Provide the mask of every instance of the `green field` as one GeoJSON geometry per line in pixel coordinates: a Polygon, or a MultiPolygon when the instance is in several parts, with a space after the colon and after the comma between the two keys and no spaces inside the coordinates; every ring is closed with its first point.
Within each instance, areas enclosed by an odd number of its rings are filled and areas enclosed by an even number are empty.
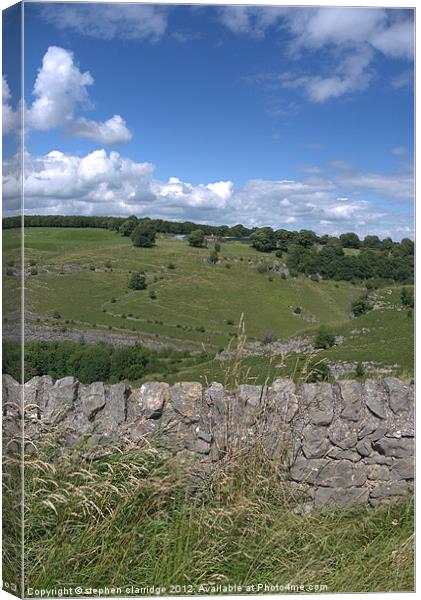
{"type": "MultiPolygon", "coordinates": [[[[28,324],[43,324],[61,330],[92,331],[130,336],[135,341],[138,335],[161,344],[171,344],[177,348],[208,352],[208,361],[173,375],[184,379],[207,380],[223,380],[232,365],[214,360],[215,353],[235,343],[238,324],[243,314],[247,341],[260,341],[269,335],[273,339],[285,340],[297,335],[314,334],[321,325],[327,325],[335,335],[344,336],[344,343],[318,354],[330,361],[374,361],[380,365],[398,365],[398,372],[405,375],[413,373],[413,319],[404,311],[398,311],[400,286],[376,292],[377,296],[396,308],[374,311],[356,319],[350,318],[351,304],[365,289],[362,285],[301,277],[284,279],[271,268],[281,261],[272,254],[259,253],[248,244],[239,242],[222,243],[218,265],[208,262],[209,248],[191,248],[186,241],[164,236],[158,237],[155,248],[135,248],[129,239],[104,229],[42,228],[26,228],[25,233],[25,296],[28,324]],[[131,272],[145,272],[148,285],[147,290],[133,291],[127,287],[131,272]],[[266,272],[259,272],[258,267],[263,263],[269,268],[266,272]],[[294,314],[295,307],[300,307],[300,314],[294,314]]],[[[283,362],[279,356],[247,357],[242,360],[242,377],[261,383],[280,375],[293,375],[303,367],[306,357],[291,353],[283,362]]],[[[5,266],[18,260],[17,236],[14,230],[5,230],[3,234],[4,260],[5,266]]],[[[11,316],[16,307],[15,295],[5,294],[5,316],[11,316]]],[[[12,290],[17,277],[4,277],[12,290]]]]}

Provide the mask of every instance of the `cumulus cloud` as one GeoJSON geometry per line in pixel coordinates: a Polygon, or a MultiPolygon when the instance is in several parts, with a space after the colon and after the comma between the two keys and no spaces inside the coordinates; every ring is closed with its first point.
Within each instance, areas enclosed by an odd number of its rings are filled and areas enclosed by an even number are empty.
{"type": "Polygon", "coordinates": [[[115,115],[104,122],[99,122],[76,116],[76,112],[81,108],[88,109],[92,107],[87,88],[95,82],[89,71],[81,72],[75,63],[73,53],[60,47],[50,46],[45,54],[34,85],[33,92],[35,99],[26,112],[26,123],[29,128],[45,131],[59,127],[64,129],[67,134],[81,136],[104,145],[114,145],[128,141],[133,137],[121,115],[115,115]]]}
{"type": "MultiPolygon", "coordinates": [[[[386,210],[378,208],[375,203],[364,198],[365,194],[376,193],[390,199],[410,197],[413,185],[410,175],[391,175],[344,173],[331,178],[315,173],[297,180],[271,180],[255,179],[247,181],[241,188],[236,188],[230,180],[195,184],[172,177],[167,181],[159,181],[155,176],[155,167],[150,163],[138,163],[113,151],[108,153],[102,149],[90,153],[82,157],[55,151],[39,157],[25,154],[25,206],[28,214],[58,214],[137,215],[179,220],[190,220],[215,224],[225,223],[233,225],[241,221],[245,226],[310,227],[320,232],[337,233],[349,230],[365,233],[388,227],[404,227],[412,225],[386,210]]],[[[20,160],[18,155],[4,163],[4,182],[5,214],[11,214],[20,193],[20,160]]]]}
{"type": "MultiPolygon", "coordinates": [[[[395,59],[412,60],[414,55],[414,32],[413,11],[390,11],[380,8],[325,7],[315,8],[281,8],[275,9],[242,6],[222,9],[220,16],[220,22],[236,34],[246,34],[256,38],[263,38],[269,27],[277,26],[289,35],[287,50],[290,56],[296,59],[301,58],[306,51],[324,51],[323,62],[325,66],[320,73],[286,73],[281,80],[283,87],[291,89],[302,89],[308,100],[319,104],[351,92],[361,91],[367,88],[374,77],[372,65],[376,52],[395,59]],[[330,56],[330,65],[325,58],[330,56]]],[[[408,80],[407,72],[404,81],[408,80]]],[[[401,84],[397,80],[396,87],[401,84]]]]}
{"type": "Polygon", "coordinates": [[[51,5],[46,4],[39,7],[40,12],[44,19],[61,30],[70,29],[82,35],[95,38],[111,40],[117,38],[123,39],[156,41],[162,37],[167,27],[167,8],[162,6],[131,4],[103,4],[99,5],[83,3],[55,3],[51,5]]]}
{"type": "Polygon", "coordinates": [[[82,117],[72,123],[68,130],[71,135],[80,136],[97,142],[104,145],[115,145],[121,143],[130,141],[133,137],[126,124],[125,120],[119,115],[114,115],[113,117],[104,122],[98,122],[86,119],[82,117]]]}
{"type": "Polygon", "coordinates": [[[8,85],[6,77],[3,74],[2,81],[2,127],[3,135],[11,133],[13,131],[18,129],[20,121],[20,116],[18,111],[13,109],[10,103],[11,101],[11,96],[10,89],[8,85]]]}

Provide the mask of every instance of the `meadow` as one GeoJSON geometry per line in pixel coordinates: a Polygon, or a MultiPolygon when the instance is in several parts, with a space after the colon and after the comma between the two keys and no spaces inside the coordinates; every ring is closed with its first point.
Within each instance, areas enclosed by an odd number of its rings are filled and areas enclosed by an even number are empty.
{"type": "MultiPolygon", "coordinates": [[[[214,359],[216,353],[237,344],[238,324],[243,319],[248,342],[285,341],[296,336],[314,336],[320,326],[327,326],[335,335],[343,337],[343,344],[317,352],[317,357],[330,362],[345,361],[373,361],[380,366],[395,365],[398,374],[410,377],[413,372],[413,313],[402,309],[399,296],[401,287],[396,284],[375,292],[377,300],[385,302],[385,309],[368,312],[356,319],[351,316],[351,304],[366,290],[362,283],[316,279],[303,276],[285,278],[275,270],[283,261],[273,255],[256,251],[250,244],[239,241],[222,242],[218,263],[209,263],[210,248],[195,248],[175,236],[159,235],[153,248],[135,248],[129,239],[106,229],[34,227],[25,229],[25,295],[27,324],[56,330],[58,339],[66,332],[95,332],[102,335],[117,334],[136,341],[203,354],[203,362],[180,363],[180,372],[165,375],[164,379],[175,382],[178,377],[188,380],[208,381],[225,379],[232,366],[229,361],[223,362],[214,359]],[[136,291],[129,288],[129,280],[133,272],[144,273],[148,289],[136,291]]],[[[278,376],[294,376],[302,371],[307,355],[292,353],[282,357],[269,352],[262,356],[245,356],[242,360],[242,375],[250,382],[263,383],[278,376]]],[[[5,268],[16,263],[19,251],[16,230],[3,231],[5,268]]],[[[5,294],[5,316],[12,317],[16,307],[15,295],[5,294]]],[[[6,284],[13,284],[17,277],[5,277],[6,284]]],[[[148,374],[148,379],[159,378],[160,373],[148,374]]]]}

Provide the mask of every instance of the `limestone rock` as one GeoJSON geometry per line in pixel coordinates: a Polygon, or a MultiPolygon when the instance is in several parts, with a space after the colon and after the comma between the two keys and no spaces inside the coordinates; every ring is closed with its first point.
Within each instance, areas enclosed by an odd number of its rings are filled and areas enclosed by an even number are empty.
{"type": "Polygon", "coordinates": [[[301,391],[303,403],[308,414],[309,419],[312,424],[317,426],[328,425],[331,423],[333,416],[333,410],[334,402],[332,386],[323,382],[324,383],[304,384],[301,391]]]}

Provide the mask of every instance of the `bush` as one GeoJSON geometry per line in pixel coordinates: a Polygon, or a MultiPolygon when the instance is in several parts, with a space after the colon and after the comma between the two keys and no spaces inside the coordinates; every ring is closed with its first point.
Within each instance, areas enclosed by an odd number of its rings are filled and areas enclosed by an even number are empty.
{"type": "Polygon", "coordinates": [[[401,292],[400,296],[402,304],[406,307],[410,308],[414,308],[414,290],[406,287],[401,288],[401,292]]]}
{"type": "Polygon", "coordinates": [[[316,349],[327,349],[335,345],[335,336],[324,327],[320,327],[315,340],[315,345],[314,343],[316,349]]]}
{"type": "Polygon", "coordinates": [[[134,246],[138,247],[149,248],[154,246],[156,237],[156,231],[152,226],[145,223],[139,223],[133,231],[130,236],[134,246]]]}
{"type": "Polygon", "coordinates": [[[56,319],[60,319],[61,317],[61,313],[60,315],[59,311],[55,310],[52,315],[53,318],[56,319]]]}
{"type": "Polygon", "coordinates": [[[302,308],[298,306],[294,308],[293,311],[294,314],[298,315],[302,313],[302,308]]]}
{"type": "Polygon", "coordinates": [[[261,274],[266,273],[267,273],[269,269],[267,264],[265,263],[260,263],[257,267],[257,272],[261,274]]]}
{"type": "Polygon", "coordinates": [[[89,268],[91,271],[95,271],[95,265],[90,265],[89,268]]]}
{"type": "Polygon", "coordinates": [[[36,267],[32,267],[30,270],[30,274],[31,276],[35,276],[38,275],[38,271],[36,267]]]}
{"type": "Polygon", "coordinates": [[[111,269],[112,265],[111,261],[107,260],[109,261],[106,261],[104,266],[106,267],[104,268],[111,269]]]}
{"type": "Polygon", "coordinates": [[[266,332],[262,337],[261,342],[262,345],[267,345],[277,341],[277,337],[274,333],[269,331],[270,332],[266,332]]]}
{"type": "Polygon", "coordinates": [[[215,249],[210,252],[210,254],[208,260],[211,264],[216,264],[218,261],[218,253],[215,249]]]}
{"type": "Polygon", "coordinates": [[[355,373],[357,377],[363,377],[365,374],[364,366],[363,366],[362,362],[358,362],[357,364],[355,373]]]}
{"type": "Polygon", "coordinates": [[[361,315],[367,312],[373,308],[372,304],[368,302],[366,296],[362,296],[359,298],[353,303],[352,308],[352,312],[356,317],[361,315]]]}
{"type": "Polygon", "coordinates": [[[167,267],[170,270],[174,270],[176,269],[176,265],[174,263],[170,262],[167,267]]]}
{"type": "Polygon", "coordinates": [[[142,290],[147,288],[147,285],[145,276],[138,272],[136,272],[131,275],[128,285],[130,289],[137,290],[142,290]]]}
{"type": "Polygon", "coordinates": [[[155,291],[150,291],[149,293],[149,297],[152,299],[156,299],[157,297],[157,295],[155,291]]]}
{"type": "Polygon", "coordinates": [[[206,245],[205,240],[205,235],[202,229],[197,229],[192,231],[189,235],[187,239],[188,240],[188,244],[193,247],[203,247],[206,245]]]}

